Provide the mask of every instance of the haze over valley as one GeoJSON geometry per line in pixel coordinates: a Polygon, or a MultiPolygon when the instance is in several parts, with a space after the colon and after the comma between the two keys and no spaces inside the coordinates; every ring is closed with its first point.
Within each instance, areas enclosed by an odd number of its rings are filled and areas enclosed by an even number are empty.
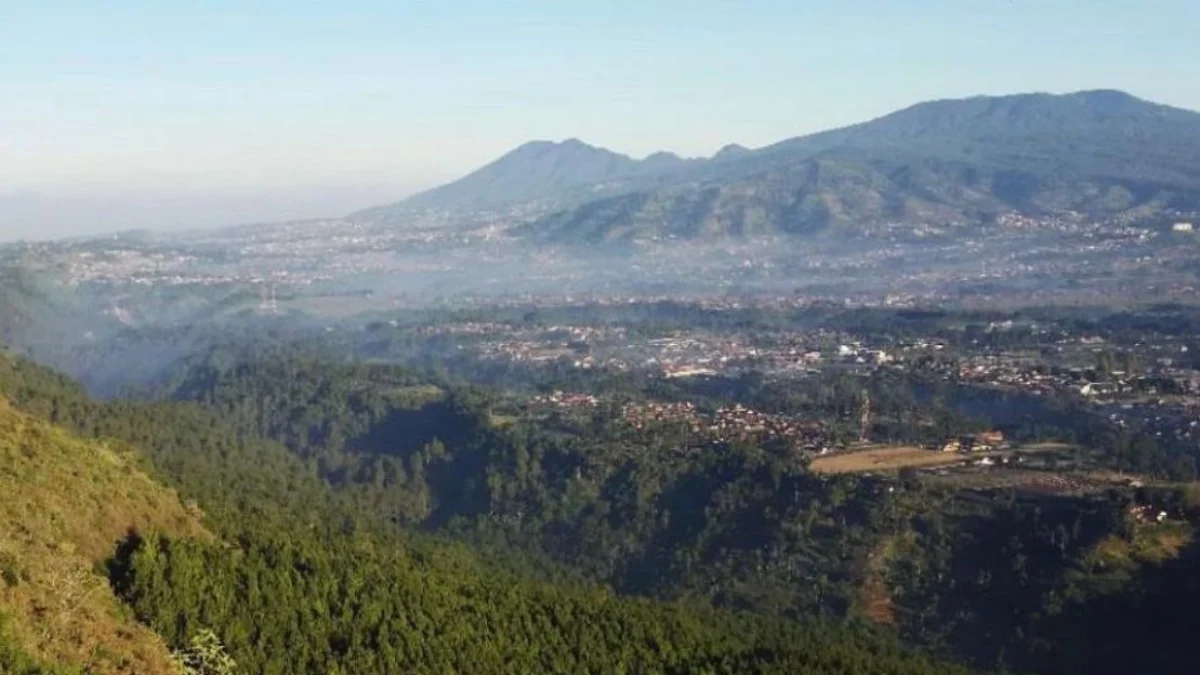
{"type": "Polygon", "coordinates": [[[747,3],[374,3],[22,7],[0,33],[0,159],[0,675],[366,675],[399,673],[1188,674],[1200,672],[1195,605],[1200,601],[1200,93],[1195,2],[1129,3],[747,3]]]}

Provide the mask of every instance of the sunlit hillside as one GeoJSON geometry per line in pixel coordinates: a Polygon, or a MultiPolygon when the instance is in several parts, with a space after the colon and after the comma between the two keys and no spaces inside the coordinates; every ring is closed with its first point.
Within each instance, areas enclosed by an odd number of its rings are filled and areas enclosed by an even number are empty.
{"type": "Polygon", "coordinates": [[[77,666],[92,674],[133,673],[148,675],[173,672],[170,652],[159,636],[137,624],[111,591],[102,565],[128,530],[159,531],[179,536],[209,538],[196,516],[173,492],[152,480],[136,466],[135,457],[112,444],[82,440],[44,422],[19,413],[0,398],[0,615],[0,644],[0,672],[17,671],[18,652],[33,661],[77,666]]]}

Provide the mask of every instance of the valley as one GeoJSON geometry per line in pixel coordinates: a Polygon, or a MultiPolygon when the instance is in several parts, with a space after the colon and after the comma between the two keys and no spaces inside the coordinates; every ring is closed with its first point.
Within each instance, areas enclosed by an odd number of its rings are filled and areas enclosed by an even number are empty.
{"type": "Polygon", "coordinates": [[[1200,115],[1107,90],[930,101],[862,124],[699,159],[658,152],[640,160],[575,141],[531,141],[461,179],[401,202],[327,218],[173,233],[146,230],[0,246],[0,486],[9,497],[0,508],[0,666],[20,673],[197,673],[585,672],[738,673],[1194,672],[1199,662],[1191,647],[1200,519],[1200,239],[1196,156],[1200,115]]]}

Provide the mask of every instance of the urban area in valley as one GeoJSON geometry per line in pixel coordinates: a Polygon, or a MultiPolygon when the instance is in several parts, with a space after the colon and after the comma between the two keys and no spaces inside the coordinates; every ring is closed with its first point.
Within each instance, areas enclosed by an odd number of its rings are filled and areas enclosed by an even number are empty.
{"type": "Polygon", "coordinates": [[[942,138],[960,139],[943,105],[985,116],[966,141],[971,161],[909,137],[891,116],[869,123],[898,147],[895,158],[864,154],[856,131],[834,145],[726,149],[707,159],[632,159],[575,141],[530,143],[451,185],[343,217],[171,233],[148,231],[0,245],[0,581],[0,668],[61,660],[105,673],[175,673],[173,663],[220,665],[187,673],[597,672],[1192,673],[1200,537],[1200,185],[1180,158],[1200,134],[1200,117],[1112,92],[1079,92],[963,101],[934,102],[903,111],[942,138]],[[1048,174],[1027,133],[1075,114],[1081,130],[1048,174]]]}

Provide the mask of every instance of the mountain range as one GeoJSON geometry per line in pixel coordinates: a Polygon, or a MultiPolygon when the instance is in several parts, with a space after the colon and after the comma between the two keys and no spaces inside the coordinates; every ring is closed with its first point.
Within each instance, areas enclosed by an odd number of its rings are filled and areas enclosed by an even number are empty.
{"type": "Polygon", "coordinates": [[[730,144],[710,158],[685,159],[664,151],[639,160],[576,140],[529,142],[459,180],[394,204],[359,212],[350,218],[388,219],[428,208],[461,212],[506,210],[518,206],[531,215],[510,231],[533,241],[596,243],[667,237],[693,238],[818,233],[883,222],[986,224],[1005,211],[1039,215],[1076,211],[1099,217],[1132,212],[1145,215],[1200,208],[1200,113],[1153,103],[1112,89],[1058,95],[1037,93],[924,102],[864,123],[790,139],[754,150],[730,144]]]}

